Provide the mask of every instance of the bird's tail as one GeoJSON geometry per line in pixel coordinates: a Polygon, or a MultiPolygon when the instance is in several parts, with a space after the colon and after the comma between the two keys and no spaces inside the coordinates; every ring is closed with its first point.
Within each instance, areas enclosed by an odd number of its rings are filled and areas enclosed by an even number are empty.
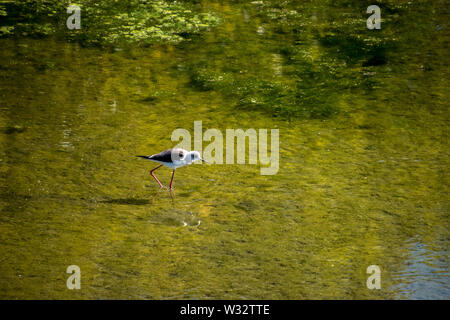
{"type": "Polygon", "coordinates": [[[150,159],[152,157],[148,156],[138,155],[136,156],[139,157],[146,159],[150,159]]]}

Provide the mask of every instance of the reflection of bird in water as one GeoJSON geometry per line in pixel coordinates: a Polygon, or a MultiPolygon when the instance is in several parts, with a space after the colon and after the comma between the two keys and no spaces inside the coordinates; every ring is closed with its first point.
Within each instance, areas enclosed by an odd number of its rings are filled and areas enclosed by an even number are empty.
{"type": "Polygon", "coordinates": [[[162,166],[165,166],[173,170],[172,176],[170,184],[171,191],[174,177],[175,169],[191,164],[195,161],[199,161],[208,162],[201,158],[200,153],[196,151],[189,151],[179,148],[172,149],[166,150],[157,154],[152,155],[148,156],[136,156],[156,162],[162,164],[157,167],[151,170],[150,173],[152,176],[160,186],[162,188],[164,187],[161,183],[153,173],[156,170],[162,166]]]}

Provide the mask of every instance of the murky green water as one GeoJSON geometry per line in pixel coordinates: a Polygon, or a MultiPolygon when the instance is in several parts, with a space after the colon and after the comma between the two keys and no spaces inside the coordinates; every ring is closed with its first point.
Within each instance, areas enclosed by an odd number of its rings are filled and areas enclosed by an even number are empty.
{"type": "MultiPolygon", "coordinates": [[[[205,3],[205,7],[222,15],[223,25],[183,44],[101,50],[49,39],[0,39],[0,204],[0,298],[89,299],[127,298],[147,299],[310,299],[449,298],[448,133],[448,26],[436,27],[442,17],[418,20],[417,29],[395,34],[395,12],[389,12],[389,31],[401,40],[393,48],[386,47],[382,63],[350,64],[335,76],[320,67],[339,58],[336,53],[349,44],[330,45],[320,31],[334,9],[338,17],[356,13],[353,7],[325,5],[304,12],[305,28],[296,32],[283,32],[275,21],[262,18],[257,4],[205,3]],[[174,197],[166,190],[160,190],[147,171],[155,166],[134,156],[138,154],[151,154],[172,147],[171,134],[177,127],[193,131],[193,122],[201,120],[206,128],[278,128],[280,133],[280,168],[275,176],[261,176],[259,165],[196,165],[176,170],[174,197]],[[257,96],[259,88],[241,94],[242,84],[257,79],[285,85],[298,80],[302,51],[308,64],[317,68],[323,79],[313,76],[304,88],[311,104],[318,103],[316,114],[267,112],[271,105],[292,103],[279,94],[276,101],[248,107],[253,93],[257,96]],[[82,273],[81,290],[66,289],[66,267],[78,264],[82,273]],[[366,286],[368,265],[381,267],[381,290],[369,290],[366,286]],[[243,75],[239,83],[226,81],[228,75],[243,75]],[[330,106],[323,115],[321,104],[330,106]],[[220,82],[205,88],[207,82],[220,82]],[[206,71],[212,79],[202,78],[206,71]]],[[[155,173],[166,186],[172,171],[161,169],[155,173]]],[[[353,27],[365,29],[365,14],[353,27]]]]}

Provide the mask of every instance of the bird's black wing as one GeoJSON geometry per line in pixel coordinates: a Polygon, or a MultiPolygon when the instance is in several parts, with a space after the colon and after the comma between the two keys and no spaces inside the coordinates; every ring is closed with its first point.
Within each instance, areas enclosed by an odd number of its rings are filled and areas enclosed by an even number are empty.
{"type": "Polygon", "coordinates": [[[172,161],[172,149],[170,149],[161,152],[157,154],[152,155],[147,159],[154,160],[169,163],[173,162],[172,161]]]}
{"type": "Polygon", "coordinates": [[[160,152],[160,153],[149,156],[137,156],[149,160],[153,160],[166,163],[172,163],[174,159],[175,160],[179,160],[182,159],[185,155],[185,153],[183,149],[176,148],[174,149],[170,149],[160,152]]]}

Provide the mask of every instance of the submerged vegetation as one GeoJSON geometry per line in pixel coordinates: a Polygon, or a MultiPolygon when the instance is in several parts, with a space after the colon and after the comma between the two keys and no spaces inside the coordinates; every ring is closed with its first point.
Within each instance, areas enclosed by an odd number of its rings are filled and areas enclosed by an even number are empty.
{"type": "Polygon", "coordinates": [[[341,112],[341,97],[345,95],[360,94],[383,88],[383,75],[397,68],[400,60],[404,68],[408,67],[407,55],[412,37],[426,45],[426,41],[436,36],[434,26],[439,24],[436,17],[431,17],[435,4],[425,1],[383,1],[382,26],[381,30],[368,30],[366,26],[366,4],[355,0],[323,1],[316,0],[305,2],[290,0],[281,2],[273,0],[257,1],[230,1],[227,5],[232,5],[240,11],[240,15],[230,15],[228,11],[214,14],[214,7],[199,1],[148,1],[144,0],[110,1],[79,0],[75,3],[82,8],[82,26],[80,30],[67,30],[65,25],[66,11],[69,1],[54,1],[27,0],[23,1],[10,1],[0,6],[0,14],[6,18],[0,28],[0,36],[42,36],[54,34],[84,45],[119,46],[137,46],[153,44],[176,44],[188,51],[202,41],[207,41],[204,51],[218,59],[204,59],[200,57],[185,62],[183,68],[176,70],[175,78],[181,73],[187,73],[191,86],[201,91],[218,91],[237,109],[261,112],[266,115],[283,119],[302,118],[329,118],[341,112]],[[198,39],[194,35],[218,25],[223,25],[212,40],[206,32],[198,39]],[[411,31],[412,22],[420,22],[420,27],[411,31]]]}
{"type": "Polygon", "coordinates": [[[55,34],[62,35],[70,40],[92,45],[115,45],[123,43],[132,43],[147,44],[159,42],[172,43],[180,42],[191,35],[218,24],[220,20],[216,15],[200,12],[195,4],[172,1],[150,1],[146,0],[108,1],[80,0],[75,2],[52,0],[45,1],[39,0],[26,0],[24,1],[12,1],[0,6],[0,14],[9,18],[6,25],[2,26],[0,30],[0,35],[20,35],[43,36],[55,34]],[[80,7],[82,14],[82,28],[75,31],[67,31],[65,22],[69,15],[65,13],[68,5],[76,5],[80,7]]]}
{"type": "MultiPolygon", "coordinates": [[[[230,64],[218,65],[215,60],[196,61],[190,64],[191,84],[200,90],[217,90],[230,98],[233,105],[241,109],[262,111],[267,114],[286,119],[297,118],[328,118],[342,111],[340,107],[340,100],[343,95],[363,94],[386,87],[382,76],[398,67],[399,60],[403,62],[402,70],[408,68],[407,58],[412,34],[421,44],[436,36],[435,25],[439,24],[437,18],[429,20],[429,13],[433,11],[433,4],[421,1],[414,3],[403,1],[383,1],[382,29],[378,30],[369,30],[366,26],[366,21],[369,16],[366,12],[367,6],[359,1],[327,1],[328,5],[324,5],[324,1],[310,1],[306,2],[290,1],[256,1],[241,5],[244,21],[253,32],[246,34],[246,38],[236,39],[231,28],[231,33],[223,33],[210,50],[211,54],[226,55],[230,64]],[[422,27],[417,30],[411,30],[411,21],[420,21],[422,27]],[[248,42],[257,43],[255,47],[248,47],[248,42]],[[227,53],[223,54],[218,51],[224,49],[227,53]],[[250,21],[247,16],[254,17],[250,21]]],[[[233,21],[240,29],[243,21],[233,21]]]]}

